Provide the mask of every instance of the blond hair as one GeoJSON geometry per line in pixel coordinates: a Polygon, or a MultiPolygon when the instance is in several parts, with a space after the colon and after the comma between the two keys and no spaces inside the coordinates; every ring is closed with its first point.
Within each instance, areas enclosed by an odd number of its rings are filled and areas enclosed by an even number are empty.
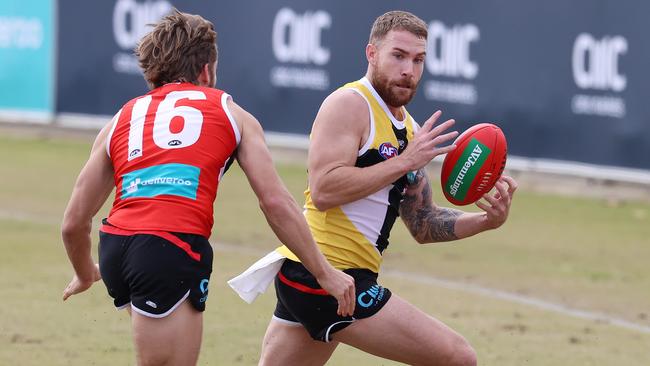
{"type": "Polygon", "coordinates": [[[373,24],[370,34],[369,41],[370,44],[375,44],[381,41],[390,30],[405,30],[415,35],[419,38],[427,39],[428,33],[426,23],[421,19],[410,12],[402,11],[390,11],[378,17],[373,24]]]}

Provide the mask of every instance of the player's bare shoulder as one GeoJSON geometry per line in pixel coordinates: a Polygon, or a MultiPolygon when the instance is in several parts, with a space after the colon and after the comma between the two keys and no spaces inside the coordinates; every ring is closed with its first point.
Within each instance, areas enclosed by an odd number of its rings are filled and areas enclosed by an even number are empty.
{"type": "Polygon", "coordinates": [[[342,113],[351,113],[358,117],[361,114],[368,115],[368,107],[364,97],[351,88],[340,88],[329,95],[323,102],[323,107],[327,106],[342,113]]]}
{"type": "Polygon", "coordinates": [[[329,125],[334,124],[341,124],[349,128],[356,128],[363,129],[367,126],[370,116],[368,106],[366,100],[360,94],[349,88],[340,88],[330,94],[323,102],[316,118],[315,125],[325,123],[329,125]]]}
{"type": "Polygon", "coordinates": [[[257,119],[249,112],[234,101],[232,96],[228,96],[226,100],[225,107],[229,110],[231,115],[240,131],[240,134],[244,134],[246,130],[255,129],[260,125],[257,119]]]}

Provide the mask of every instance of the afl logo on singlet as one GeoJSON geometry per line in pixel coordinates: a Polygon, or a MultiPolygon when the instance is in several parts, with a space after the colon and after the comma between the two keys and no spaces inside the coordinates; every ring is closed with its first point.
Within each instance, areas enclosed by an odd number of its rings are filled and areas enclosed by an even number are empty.
{"type": "Polygon", "coordinates": [[[389,159],[394,157],[398,155],[398,149],[388,142],[385,142],[380,145],[378,149],[380,155],[385,159],[389,159]]]}

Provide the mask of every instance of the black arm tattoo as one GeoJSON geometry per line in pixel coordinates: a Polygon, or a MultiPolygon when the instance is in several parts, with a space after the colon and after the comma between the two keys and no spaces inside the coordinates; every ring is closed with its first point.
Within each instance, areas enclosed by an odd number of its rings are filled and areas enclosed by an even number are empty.
{"type": "Polygon", "coordinates": [[[459,210],[435,206],[432,201],[430,183],[423,167],[417,171],[415,178],[407,187],[404,198],[401,203],[399,209],[402,219],[412,235],[419,243],[429,243],[434,242],[449,241],[458,239],[454,229],[457,218],[464,213],[459,210]]]}

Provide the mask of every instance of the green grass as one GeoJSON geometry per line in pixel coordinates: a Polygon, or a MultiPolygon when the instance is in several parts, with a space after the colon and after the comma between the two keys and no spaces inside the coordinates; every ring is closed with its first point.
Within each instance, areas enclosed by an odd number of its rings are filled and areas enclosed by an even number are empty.
{"type": "MultiPolygon", "coordinates": [[[[499,230],[454,243],[424,246],[414,243],[401,223],[396,224],[383,264],[388,269],[441,278],[513,292],[650,326],[650,238],[650,204],[629,203],[613,206],[603,200],[560,197],[530,193],[521,188],[514,201],[509,222],[499,230]]],[[[0,340],[0,365],[134,365],[128,316],[115,310],[101,282],[63,304],[60,294],[72,275],[60,238],[59,224],[74,181],[86,158],[92,142],[67,139],[0,137],[0,164],[5,173],[0,180],[0,340]]],[[[465,335],[476,349],[481,365],[650,365],[650,334],[551,312],[470,293],[407,281],[387,274],[380,279],[384,285],[465,335]]],[[[251,305],[244,304],[224,282],[244,269],[262,254],[278,245],[261,212],[241,170],[235,164],[222,181],[216,205],[214,230],[215,258],[211,296],[205,315],[204,341],[200,361],[201,365],[256,365],[260,344],[275,302],[272,289],[251,305]]],[[[330,360],[330,365],[395,365],[342,345],[330,360]]],[[[306,180],[305,166],[279,164],[279,172],[300,205],[306,180]]],[[[435,201],[444,203],[439,194],[435,201]]],[[[434,182],[434,192],[441,191],[434,182]]]]}

